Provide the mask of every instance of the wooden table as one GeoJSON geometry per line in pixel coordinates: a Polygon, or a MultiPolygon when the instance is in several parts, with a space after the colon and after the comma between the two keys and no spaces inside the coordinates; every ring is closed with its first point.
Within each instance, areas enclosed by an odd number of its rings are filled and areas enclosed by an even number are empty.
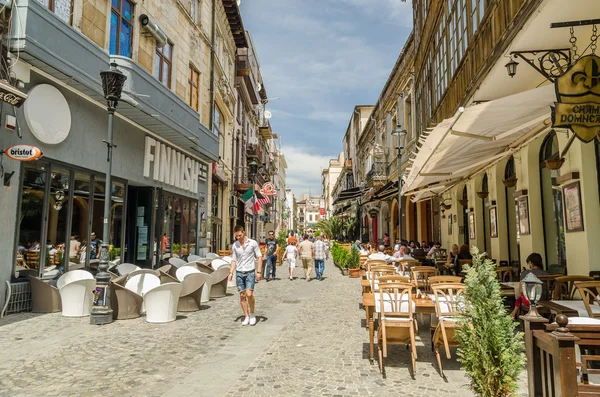
{"type": "Polygon", "coordinates": [[[552,301],[539,301],[537,305],[546,308],[550,310],[552,314],[556,315],[560,314],[564,314],[568,317],[577,317],[580,315],[576,309],[570,308],[559,303],[552,301]]]}
{"type": "MultiPolygon", "coordinates": [[[[375,297],[374,293],[363,293],[362,303],[365,309],[366,313],[369,335],[370,353],[369,360],[372,365],[374,362],[374,314],[376,305],[375,304],[375,297]]],[[[430,298],[422,298],[416,299],[413,294],[413,300],[415,304],[415,313],[430,314],[435,314],[435,304],[430,298]]]]}
{"type": "Polygon", "coordinates": [[[371,285],[370,281],[366,279],[362,279],[361,281],[361,285],[363,293],[363,294],[365,293],[370,292],[371,285]]]}

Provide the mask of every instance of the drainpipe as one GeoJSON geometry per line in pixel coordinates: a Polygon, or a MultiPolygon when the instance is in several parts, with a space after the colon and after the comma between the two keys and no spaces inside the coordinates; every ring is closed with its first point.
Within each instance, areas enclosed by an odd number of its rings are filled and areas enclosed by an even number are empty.
{"type": "Polygon", "coordinates": [[[210,100],[211,100],[209,108],[210,109],[209,120],[209,128],[212,133],[214,121],[215,83],[215,54],[216,32],[216,2],[220,0],[213,0],[212,9],[212,22],[211,45],[210,75],[210,100]]]}

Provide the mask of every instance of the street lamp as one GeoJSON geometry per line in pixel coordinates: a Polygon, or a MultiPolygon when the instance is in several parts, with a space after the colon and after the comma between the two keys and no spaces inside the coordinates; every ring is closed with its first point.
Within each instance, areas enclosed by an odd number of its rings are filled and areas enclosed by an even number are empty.
{"type": "Polygon", "coordinates": [[[90,323],[96,325],[101,325],[113,322],[113,312],[111,308],[109,297],[109,286],[110,276],[108,272],[109,262],[108,252],[109,242],[109,224],[112,189],[112,183],[111,179],[112,167],[113,129],[113,123],[115,110],[121,97],[124,84],[127,78],[117,67],[117,63],[110,63],[110,70],[102,71],[100,74],[104,96],[107,102],[108,120],[108,139],[103,141],[107,146],[107,159],[108,167],[105,182],[104,215],[103,220],[103,231],[98,272],[96,275],[96,289],[94,292],[94,305],[91,312],[90,323]]]}
{"type": "MultiPolygon", "coordinates": [[[[259,164],[253,159],[248,165],[249,167],[249,177],[252,184],[252,188],[254,189],[256,176],[258,171],[259,164]]],[[[253,239],[257,240],[256,235],[256,215],[255,204],[257,203],[253,203],[253,209],[252,207],[253,212],[252,221],[252,235],[253,239]]]]}
{"type": "Polygon", "coordinates": [[[398,137],[397,156],[397,163],[398,185],[398,240],[402,241],[402,168],[402,152],[404,148],[407,135],[407,131],[403,129],[401,125],[397,125],[397,128],[393,130],[391,134],[398,137]]]}
{"type": "Polygon", "coordinates": [[[537,303],[540,299],[542,294],[543,288],[542,289],[543,282],[538,279],[534,274],[530,272],[526,276],[522,281],[525,285],[525,295],[530,303],[530,308],[528,313],[525,317],[529,319],[533,318],[537,318],[541,317],[537,311],[536,307],[537,303]]]}

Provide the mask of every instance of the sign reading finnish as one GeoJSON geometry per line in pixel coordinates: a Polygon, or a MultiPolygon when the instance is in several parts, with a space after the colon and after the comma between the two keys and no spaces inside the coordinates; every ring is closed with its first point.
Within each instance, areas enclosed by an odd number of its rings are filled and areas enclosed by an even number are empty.
{"type": "Polygon", "coordinates": [[[600,134],[600,58],[595,55],[588,55],[581,58],[575,63],[561,76],[556,79],[555,88],[558,101],[552,109],[552,119],[554,127],[570,128],[582,142],[590,142],[600,134]]]}
{"type": "Polygon", "coordinates": [[[208,166],[204,163],[196,161],[186,156],[182,153],[146,135],[145,142],[144,167],[143,172],[144,177],[153,179],[156,181],[188,191],[192,193],[198,193],[198,180],[207,181],[208,166]]]}

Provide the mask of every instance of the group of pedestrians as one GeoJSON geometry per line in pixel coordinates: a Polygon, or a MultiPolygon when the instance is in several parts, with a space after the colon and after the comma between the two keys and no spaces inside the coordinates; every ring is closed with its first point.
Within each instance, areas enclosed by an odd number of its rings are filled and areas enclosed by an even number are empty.
{"type": "MultiPolygon", "coordinates": [[[[246,236],[244,226],[235,226],[234,235],[236,240],[232,246],[232,261],[228,280],[232,282],[234,273],[236,274],[236,284],[240,294],[240,303],[244,316],[243,325],[255,325],[257,321],[255,314],[255,300],[254,295],[255,283],[261,279],[263,259],[258,242],[246,236]]],[[[323,280],[324,266],[329,254],[329,244],[320,236],[312,237],[307,234],[303,236],[302,242],[298,243],[298,239],[292,234],[287,240],[284,256],[288,263],[290,275],[290,281],[294,281],[293,272],[296,266],[296,260],[300,257],[307,281],[311,281],[313,262],[317,280],[323,280]]],[[[276,275],[277,257],[281,248],[275,238],[274,232],[270,231],[266,240],[266,258],[265,281],[274,280],[276,275]]]]}

